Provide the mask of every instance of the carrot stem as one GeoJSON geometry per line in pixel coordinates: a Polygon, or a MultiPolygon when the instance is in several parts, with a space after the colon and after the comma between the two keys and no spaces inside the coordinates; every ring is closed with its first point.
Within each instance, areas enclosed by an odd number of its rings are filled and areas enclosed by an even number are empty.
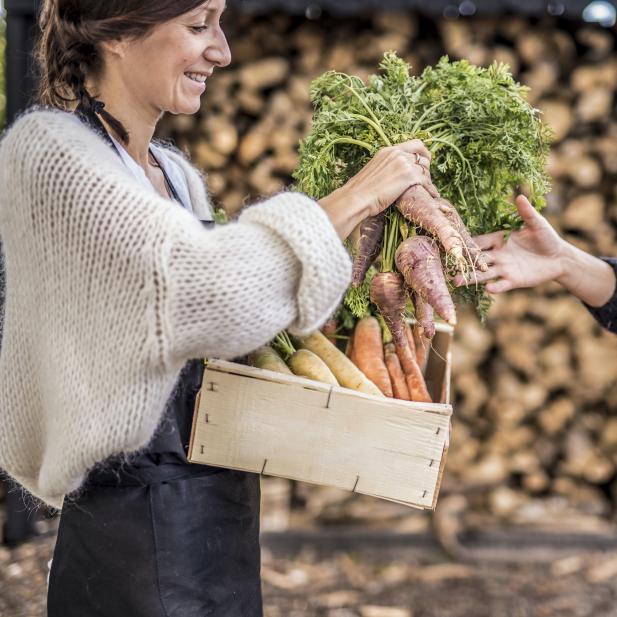
{"type": "Polygon", "coordinates": [[[390,272],[394,271],[395,253],[400,241],[399,225],[400,221],[400,213],[394,208],[390,208],[387,212],[385,218],[386,219],[384,231],[384,243],[382,253],[382,257],[381,272],[390,272]]]}
{"type": "Polygon", "coordinates": [[[286,331],[282,331],[276,336],[271,345],[283,358],[286,361],[297,351],[286,331]]]}

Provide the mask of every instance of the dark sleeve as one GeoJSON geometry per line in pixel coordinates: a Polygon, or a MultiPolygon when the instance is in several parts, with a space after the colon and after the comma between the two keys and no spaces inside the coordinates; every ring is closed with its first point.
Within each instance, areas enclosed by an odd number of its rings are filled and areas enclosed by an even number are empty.
{"type": "MultiPolygon", "coordinates": [[[[586,307],[596,320],[605,328],[614,333],[617,333],[617,287],[612,297],[603,307],[592,307],[586,304],[585,305],[586,307]]],[[[614,270],[617,278],[617,258],[603,258],[614,270]]]]}

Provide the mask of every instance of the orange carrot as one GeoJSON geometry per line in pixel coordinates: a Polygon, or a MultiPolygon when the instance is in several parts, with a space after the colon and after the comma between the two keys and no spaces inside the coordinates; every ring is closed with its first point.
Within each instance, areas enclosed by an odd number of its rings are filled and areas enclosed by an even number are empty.
{"type": "Polygon", "coordinates": [[[385,364],[381,328],[377,319],[371,316],[366,316],[356,324],[353,347],[354,363],[387,397],[393,397],[393,391],[388,371],[385,364]]]}
{"type": "MultiPolygon", "coordinates": [[[[412,328],[410,324],[406,322],[405,325],[405,331],[410,350],[412,354],[415,358],[419,369],[420,374],[423,375],[423,365],[418,358],[418,347],[416,344],[412,328]]],[[[421,386],[422,395],[421,393],[420,396],[423,396],[423,390],[421,386]]]]}
{"type": "Polygon", "coordinates": [[[406,337],[403,345],[397,345],[396,350],[399,360],[404,372],[406,381],[412,400],[422,402],[433,402],[428,392],[425,381],[415,356],[412,352],[406,337]]]}
{"type": "Polygon", "coordinates": [[[410,348],[412,352],[415,356],[419,367],[424,375],[425,364],[427,352],[428,344],[425,339],[423,339],[418,326],[413,327],[407,323],[406,326],[406,333],[410,348]]]}
{"type": "Polygon", "coordinates": [[[418,364],[423,372],[424,372],[426,364],[430,342],[421,330],[423,329],[417,325],[412,328],[416,351],[416,357],[418,364]]]}
{"type": "Polygon", "coordinates": [[[415,356],[417,353],[415,342],[412,331],[411,326],[408,322],[405,322],[404,326],[405,334],[411,351],[415,356]]]}
{"type": "Polygon", "coordinates": [[[411,397],[406,382],[404,374],[393,343],[387,343],[384,348],[385,361],[391,380],[394,398],[402,400],[411,401],[411,397]]]}

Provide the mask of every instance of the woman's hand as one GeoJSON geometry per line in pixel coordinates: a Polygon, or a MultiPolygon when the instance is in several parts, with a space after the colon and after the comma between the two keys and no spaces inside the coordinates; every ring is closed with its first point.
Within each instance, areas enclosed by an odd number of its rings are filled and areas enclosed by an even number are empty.
{"type": "Polygon", "coordinates": [[[343,186],[320,201],[321,205],[330,217],[340,236],[345,239],[359,222],[370,216],[375,216],[391,205],[411,186],[421,185],[434,197],[440,196],[432,183],[429,169],[432,155],[420,140],[412,140],[407,142],[380,150],[366,166],[343,186]]]}
{"type": "Polygon", "coordinates": [[[465,280],[459,275],[454,279],[457,286],[487,283],[486,288],[489,293],[500,293],[514,289],[531,287],[551,281],[558,282],[580,299],[593,306],[603,306],[613,295],[615,288],[615,275],[611,267],[603,261],[580,250],[563,240],[546,219],[540,215],[524,196],[519,196],[516,201],[517,209],[525,224],[521,230],[513,232],[506,241],[502,231],[474,238],[489,262],[489,269],[485,272],[477,272],[472,279],[465,280]]]}

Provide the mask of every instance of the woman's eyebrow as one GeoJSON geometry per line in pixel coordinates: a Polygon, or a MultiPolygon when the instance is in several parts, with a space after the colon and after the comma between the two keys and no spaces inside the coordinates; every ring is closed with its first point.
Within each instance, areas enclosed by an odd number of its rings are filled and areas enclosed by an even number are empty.
{"type": "Polygon", "coordinates": [[[214,6],[210,6],[210,2],[205,3],[189,12],[188,15],[195,17],[204,13],[215,13],[220,10],[221,13],[227,10],[227,3],[224,4],[221,9],[219,9],[214,6]]]}
{"type": "MultiPolygon", "coordinates": [[[[219,12],[219,8],[206,6],[207,7],[199,7],[195,9],[190,13],[189,13],[192,17],[196,17],[203,14],[214,13],[219,12]]],[[[224,4],[220,11],[221,14],[227,10],[227,4],[224,4]]]]}
{"type": "MultiPolygon", "coordinates": [[[[219,9],[215,7],[212,7],[208,6],[200,10],[209,13],[214,13],[219,11],[219,9]]],[[[226,2],[220,10],[221,14],[222,13],[227,10],[227,5],[226,2]]]]}

